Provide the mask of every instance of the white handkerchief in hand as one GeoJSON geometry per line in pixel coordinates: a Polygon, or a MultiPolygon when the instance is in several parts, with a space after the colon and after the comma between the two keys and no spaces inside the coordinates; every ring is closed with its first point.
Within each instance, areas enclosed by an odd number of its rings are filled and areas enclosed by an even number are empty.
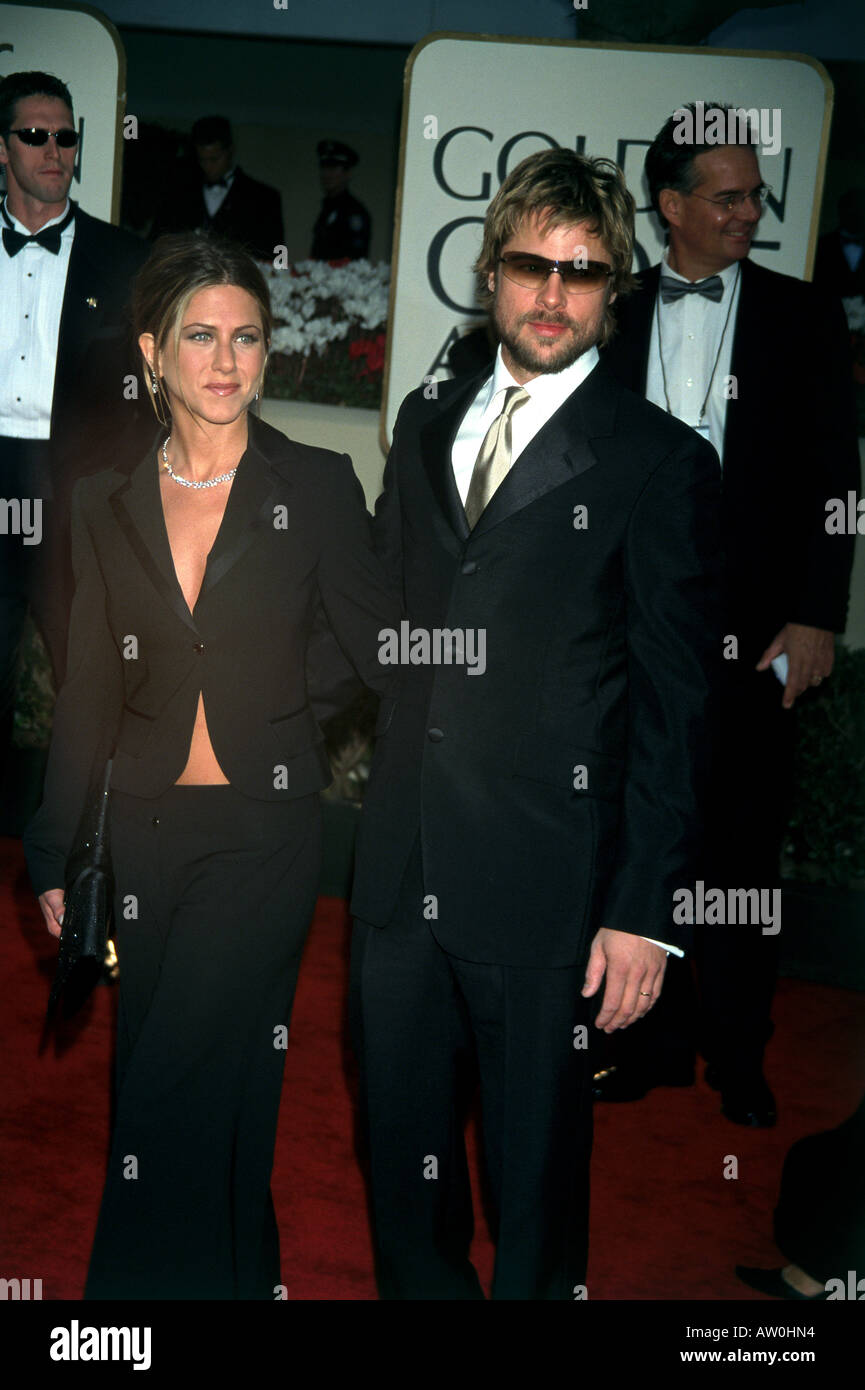
{"type": "Polygon", "coordinates": [[[786,653],[783,653],[771,661],[771,668],[782,686],[786,686],[788,675],[788,658],[786,653]]]}

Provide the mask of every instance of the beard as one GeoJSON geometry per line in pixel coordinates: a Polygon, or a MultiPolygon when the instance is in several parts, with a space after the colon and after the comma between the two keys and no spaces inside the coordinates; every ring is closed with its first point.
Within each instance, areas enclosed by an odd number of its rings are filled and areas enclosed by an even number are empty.
{"type": "Polygon", "coordinates": [[[532,312],[507,325],[499,316],[498,306],[494,306],[492,316],[500,341],[514,363],[524,371],[536,374],[556,374],[570,366],[592,346],[598,342],[602,332],[603,320],[592,326],[575,323],[564,314],[532,312]],[[556,340],[543,342],[534,336],[531,329],[523,331],[529,322],[565,325],[568,331],[556,340]]]}

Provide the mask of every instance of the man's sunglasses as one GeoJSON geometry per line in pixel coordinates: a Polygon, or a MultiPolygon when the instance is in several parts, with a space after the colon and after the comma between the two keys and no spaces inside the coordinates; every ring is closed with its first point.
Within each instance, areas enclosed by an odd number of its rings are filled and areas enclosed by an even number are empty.
{"type": "Polygon", "coordinates": [[[19,128],[9,131],[9,135],[14,134],[27,146],[38,147],[44,145],[48,142],[49,137],[53,137],[57,145],[62,148],[75,148],[79,141],[79,131],[72,129],[66,128],[55,131],[50,131],[44,128],[19,128]]]}
{"type": "Polygon", "coordinates": [[[569,294],[591,293],[602,289],[613,272],[613,267],[607,263],[590,260],[580,264],[578,258],[566,261],[553,260],[537,255],[510,251],[500,256],[504,275],[515,284],[527,289],[538,291],[544,287],[551,273],[556,272],[560,275],[564,289],[569,294]]]}

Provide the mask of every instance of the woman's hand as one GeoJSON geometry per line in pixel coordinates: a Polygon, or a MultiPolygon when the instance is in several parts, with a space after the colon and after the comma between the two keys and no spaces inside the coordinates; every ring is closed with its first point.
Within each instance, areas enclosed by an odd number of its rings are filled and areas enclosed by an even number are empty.
{"type": "Polygon", "coordinates": [[[64,909],[65,894],[63,889],[52,889],[44,892],[38,897],[39,904],[49,932],[58,939],[61,934],[64,909]]]}

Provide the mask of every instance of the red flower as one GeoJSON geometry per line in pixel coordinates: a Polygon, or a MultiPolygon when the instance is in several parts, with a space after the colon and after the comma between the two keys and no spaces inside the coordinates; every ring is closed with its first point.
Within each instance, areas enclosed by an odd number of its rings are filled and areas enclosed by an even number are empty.
{"type": "Polygon", "coordinates": [[[354,359],[364,356],[367,362],[357,374],[361,378],[382,370],[384,364],[385,346],[386,339],[385,334],[379,333],[375,339],[367,338],[356,339],[349,344],[349,357],[354,359]]]}

